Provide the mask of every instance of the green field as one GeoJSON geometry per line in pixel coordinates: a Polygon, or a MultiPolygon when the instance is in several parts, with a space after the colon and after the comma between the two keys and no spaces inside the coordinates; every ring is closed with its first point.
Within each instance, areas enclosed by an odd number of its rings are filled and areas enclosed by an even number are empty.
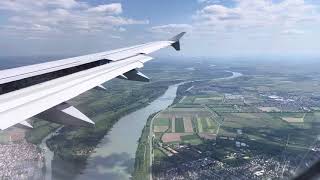
{"type": "Polygon", "coordinates": [[[160,149],[156,148],[153,149],[154,155],[154,157],[158,159],[156,160],[161,160],[162,158],[167,157],[165,153],[163,153],[160,149]]]}
{"type": "Polygon", "coordinates": [[[194,102],[195,98],[196,97],[190,96],[186,96],[180,103],[192,104],[194,102]]]}
{"type": "Polygon", "coordinates": [[[202,126],[202,132],[207,132],[214,133],[215,131],[215,126],[213,122],[213,120],[212,120],[208,117],[206,118],[200,118],[202,126]]]}
{"type": "Polygon", "coordinates": [[[197,121],[198,132],[200,133],[204,132],[203,129],[203,124],[201,118],[197,118],[196,122],[197,121]]]}
{"type": "Polygon", "coordinates": [[[176,118],[175,121],[175,132],[178,133],[184,133],[184,125],[183,118],[176,118]]]}
{"type": "Polygon", "coordinates": [[[195,145],[202,143],[202,141],[199,137],[198,135],[194,134],[190,135],[186,135],[181,137],[181,139],[183,142],[184,143],[195,145]]]}
{"type": "Polygon", "coordinates": [[[171,120],[167,118],[156,118],[153,123],[154,126],[170,126],[171,122],[171,120]]]}

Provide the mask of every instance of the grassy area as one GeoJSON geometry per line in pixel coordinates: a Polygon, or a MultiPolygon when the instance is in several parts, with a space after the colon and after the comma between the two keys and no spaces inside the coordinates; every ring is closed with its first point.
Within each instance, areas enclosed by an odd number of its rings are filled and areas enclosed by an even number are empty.
{"type": "Polygon", "coordinates": [[[193,103],[195,99],[195,97],[191,96],[187,96],[185,97],[184,97],[180,103],[185,104],[193,104],[193,103]]]}
{"type": "Polygon", "coordinates": [[[169,126],[171,123],[170,119],[166,118],[156,118],[154,121],[153,126],[169,126]]]}
{"type": "Polygon", "coordinates": [[[210,129],[210,127],[207,122],[207,118],[200,118],[203,130],[203,132],[208,132],[210,129]]]}
{"type": "Polygon", "coordinates": [[[198,132],[200,133],[204,132],[203,129],[203,124],[201,118],[197,118],[196,120],[197,122],[198,132]]]}
{"type": "Polygon", "coordinates": [[[31,131],[27,131],[26,136],[27,141],[32,143],[35,144],[40,144],[43,138],[45,138],[48,134],[56,129],[61,126],[61,125],[40,120],[36,120],[31,124],[33,125],[33,129],[31,131]]]}
{"type": "Polygon", "coordinates": [[[192,116],[192,121],[193,131],[197,133],[199,132],[198,122],[197,118],[193,117],[192,116]]]}
{"type": "Polygon", "coordinates": [[[190,135],[181,136],[181,139],[183,143],[194,145],[198,145],[198,144],[202,143],[202,141],[198,135],[194,134],[190,135]]]}
{"type": "Polygon", "coordinates": [[[161,149],[155,148],[153,149],[154,155],[155,160],[162,160],[160,159],[164,158],[168,156],[160,150],[161,149]]]}
{"type": "MultiPolygon", "coordinates": [[[[148,137],[149,136],[151,119],[153,118],[155,114],[149,116],[145,127],[143,128],[141,136],[139,140],[138,146],[137,148],[135,160],[134,171],[132,174],[132,179],[135,180],[145,180],[149,179],[149,174],[151,170],[150,167],[150,148],[148,137]]],[[[160,152],[154,150],[154,153],[158,155],[160,155],[160,152]]]]}
{"type": "Polygon", "coordinates": [[[176,118],[175,121],[175,132],[178,133],[183,133],[184,131],[184,125],[183,118],[176,118]]]}

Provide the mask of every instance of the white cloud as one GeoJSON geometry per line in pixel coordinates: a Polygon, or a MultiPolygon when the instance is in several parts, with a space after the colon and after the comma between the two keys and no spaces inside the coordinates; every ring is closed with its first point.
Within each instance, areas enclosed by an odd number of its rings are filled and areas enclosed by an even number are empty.
{"type": "Polygon", "coordinates": [[[193,16],[194,24],[198,31],[211,32],[230,32],[247,30],[250,31],[256,31],[260,29],[267,30],[277,30],[282,31],[282,29],[295,28],[304,24],[316,24],[319,20],[320,14],[316,6],[307,3],[303,0],[285,0],[276,3],[270,0],[234,0],[235,4],[234,6],[230,7],[215,4],[206,6],[200,10],[193,16]]]}
{"type": "Polygon", "coordinates": [[[72,7],[80,6],[81,3],[77,2],[74,0],[39,0],[38,2],[42,3],[43,6],[52,5],[65,8],[74,8],[72,7]]]}
{"type": "Polygon", "coordinates": [[[155,26],[151,27],[150,31],[156,33],[164,33],[168,34],[177,33],[184,31],[188,32],[192,31],[192,26],[188,24],[169,24],[165,25],[155,26]]]}
{"type": "Polygon", "coordinates": [[[140,24],[148,24],[149,20],[139,20],[128,18],[122,16],[122,7],[121,3],[101,4],[102,5],[92,6],[88,3],[72,0],[18,0],[15,1],[3,0],[0,3],[0,11],[8,11],[9,18],[7,23],[2,25],[1,32],[9,34],[19,34],[27,36],[47,35],[51,34],[58,35],[75,35],[78,33],[82,35],[87,32],[87,33],[108,31],[112,32],[117,30],[120,26],[140,24]]]}
{"type": "Polygon", "coordinates": [[[66,9],[78,7],[86,6],[86,3],[80,2],[73,0],[3,0],[1,1],[0,2],[0,9],[4,10],[13,11],[23,11],[36,9],[47,8],[49,7],[54,8],[66,8],[66,9]]]}
{"type": "Polygon", "coordinates": [[[119,32],[123,32],[127,31],[125,28],[121,27],[117,30],[119,30],[119,32]]]}
{"type": "Polygon", "coordinates": [[[211,4],[216,3],[221,3],[221,1],[219,0],[197,0],[198,3],[213,3],[211,4]]]}
{"type": "Polygon", "coordinates": [[[113,39],[121,39],[121,37],[119,36],[113,35],[108,36],[113,39]]]}
{"type": "Polygon", "coordinates": [[[106,14],[121,14],[122,12],[122,5],[119,3],[114,3],[110,4],[107,4],[101,5],[94,7],[88,9],[89,12],[108,13],[106,14]]]}
{"type": "Polygon", "coordinates": [[[283,31],[282,30],[282,34],[287,35],[301,35],[305,34],[305,32],[301,30],[295,29],[288,29],[283,31]]]}

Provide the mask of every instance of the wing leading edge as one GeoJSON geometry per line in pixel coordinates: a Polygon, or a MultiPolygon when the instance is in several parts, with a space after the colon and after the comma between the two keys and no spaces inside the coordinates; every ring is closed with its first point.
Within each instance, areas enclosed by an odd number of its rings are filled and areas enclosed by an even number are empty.
{"type": "Polygon", "coordinates": [[[72,106],[68,106],[65,102],[91,89],[95,88],[104,89],[101,84],[116,77],[123,79],[139,81],[149,81],[149,78],[136,69],[142,68],[144,63],[151,60],[153,58],[146,55],[166,47],[171,46],[180,51],[180,39],[184,34],[184,32],[166,41],[158,41],[116,50],[83,56],[45,63],[22,67],[0,71],[0,129],[3,130],[11,126],[18,124],[25,124],[25,120],[35,116],[51,121],[55,120],[63,124],[83,125],[88,124],[94,124],[94,122],[72,106]]]}

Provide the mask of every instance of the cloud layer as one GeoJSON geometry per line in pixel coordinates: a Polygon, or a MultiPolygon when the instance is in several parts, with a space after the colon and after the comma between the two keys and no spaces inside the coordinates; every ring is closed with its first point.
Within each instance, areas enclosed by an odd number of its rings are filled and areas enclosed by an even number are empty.
{"type": "Polygon", "coordinates": [[[228,32],[232,31],[251,30],[255,31],[260,29],[267,30],[277,30],[281,31],[293,28],[298,28],[303,27],[303,25],[313,24],[314,25],[319,22],[320,15],[316,6],[307,3],[303,0],[285,0],[277,3],[270,0],[261,0],[257,1],[249,0],[235,0],[235,7],[229,7],[217,4],[208,5],[197,11],[193,18],[194,18],[194,25],[200,30],[210,32],[223,31],[228,32]]]}
{"type": "Polygon", "coordinates": [[[121,3],[103,4],[96,6],[92,6],[87,3],[73,0],[28,0],[10,1],[4,0],[0,2],[0,11],[6,11],[9,15],[8,21],[1,29],[2,33],[7,33],[7,35],[21,35],[29,37],[31,36],[44,37],[50,35],[66,35],[70,34],[74,35],[78,33],[82,34],[95,32],[93,33],[109,30],[118,30],[120,26],[139,24],[148,24],[148,20],[137,20],[124,17],[121,15],[123,11],[121,3]]]}
{"type": "Polygon", "coordinates": [[[1,18],[0,27],[0,37],[2,41],[0,45],[0,54],[15,54],[20,50],[21,54],[38,53],[50,53],[54,52],[70,54],[81,54],[131,45],[140,43],[154,39],[166,39],[182,31],[188,31],[184,39],[185,53],[193,55],[240,54],[245,53],[247,54],[269,52],[281,54],[298,52],[319,54],[320,20],[320,4],[315,0],[197,0],[180,2],[180,0],[174,0],[169,4],[159,1],[150,3],[149,0],[133,1],[111,1],[115,3],[107,3],[103,0],[90,1],[86,0],[0,0],[0,7],[1,18]]]}
{"type": "Polygon", "coordinates": [[[195,12],[192,16],[192,20],[190,24],[171,24],[155,26],[151,28],[151,32],[162,33],[174,32],[175,33],[184,30],[193,32],[195,35],[204,33],[208,34],[219,33],[226,34],[243,32],[245,34],[251,35],[252,32],[265,33],[292,34],[303,34],[304,30],[303,29],[309,26],[316,26],[320,21],[320,16],[319,7],[313,4],[307,3],[303,0],[284,0],[279,2],[275,2],[271,0],[232,0],[233,5],[227,6],[221,3],[221,1],[211,0],[198,0],[199,3],[205,3],[205,6],[195,12]]]}

